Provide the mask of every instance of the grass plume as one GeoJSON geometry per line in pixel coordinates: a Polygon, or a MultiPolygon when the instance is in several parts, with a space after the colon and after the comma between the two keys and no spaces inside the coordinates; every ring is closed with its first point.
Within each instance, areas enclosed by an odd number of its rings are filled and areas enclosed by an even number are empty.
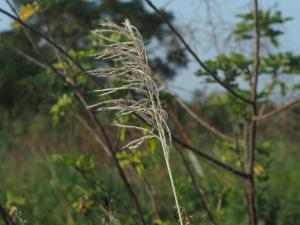
{"type": "Polygon", "coordinates": [[[130,141],[125,147],[133,150],[137,148],[149,139],[154,138],[158,139],[161,144],[174,197],[178,214],[180,225],[183,225],[183,221],[169,161],[169,151],[171,143],[171,135],[167,123],[167,113],[163,108],[160,100],[158,88],[152,76],[152,73],[149,67],[146,53],[142,37],[137,28],[130,23],[129,20],[125,20],[121,26],[109,21],[103,21],[99,29],[92,32],[106,42],[103,49],[96,59],[108,60],[112,63],[110,67],[90,71],[91,75],[118,82],[119,86],[97,90],[101,96],[110,96],[115,93],[126,90],[133,90],[136,94],[136,98],[123,98],[104,100],[89,107],[98,111],[109,110],[115,110],[121,115],[135,114],[142,118],[151,128],[147,128],[124,124],[116,124],[116,126],[142,131],[143,135],[137,139],[130,141]],[[115,40],[116,34],[122,41],[115,40]]]}

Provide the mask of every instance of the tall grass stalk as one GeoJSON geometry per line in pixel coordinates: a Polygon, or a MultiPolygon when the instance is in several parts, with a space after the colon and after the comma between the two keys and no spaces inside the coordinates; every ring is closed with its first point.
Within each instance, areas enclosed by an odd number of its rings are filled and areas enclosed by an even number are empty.
{"type": "Polygon", "coordinates": [[[146,52],[144,46],[142,37],[137,28],[130,23],[129,20],[125,20],[121,26],[109,21],[103,21],[99,29],[92,32],[105,42],[104,49],[95,58],[105,60],[109,60],[112,66],[105,68],[90,71],[91,75],[114,81],[121,85],[114,87],[97,90],[101,96],[111,96],[110,100],[105,100],[90,106],[98,111],[109,110],[116,110],[121,115],[135,114],[142,118],[151,128],[147,128],[125,124],[114,124],[120,127],[134,129],[142,131],[143,136],[129,142],[125,147],[134,150],[151,138],[155,138],[160,141],[175,201],[180,224],[183,225],[183,220],[170,165],[169,152],[171,141],[171,135],[167,123],[167,114],[163,108],[161,103],[157,86],[151,75],[152,74],[148,64],[146,52]],[[134,91],[135,95],[128,98],[113,98],[112,94],[122,91],[128,90],[134,91]]]}

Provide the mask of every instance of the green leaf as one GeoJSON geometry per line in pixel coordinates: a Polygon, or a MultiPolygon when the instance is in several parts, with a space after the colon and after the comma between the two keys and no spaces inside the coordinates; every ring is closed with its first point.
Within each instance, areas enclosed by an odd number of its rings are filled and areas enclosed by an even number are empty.
{"type": "MultiPolygon", "coordinates": [[[[282,25],[293,18],[289,17],[283,17],[280,11],[278,11],[278,10],[274,12],[270,10],[259,10],[258,14],[259,20],[260,34],[262,38],[264,38],[269,39],[271,43],[275,46],[278,46],[278,37],[284,33],[279,29],[279,25],[282,25]]],[[[234,33],[236,37],[236,40],[240,41],[252,39],[253,37],[254,22],[253,17],[253,12],[249,12],[247,13],[239,14],[235,15],[242,20],[238,23],[235,28],[234,33]]]]}
{"type": "Polygon", "coordinates": [[[120,135],[120,139],[123,143],[126,139],[126,128],[121,128],[120,135]]]}
{"type": "Polygon", "coordinates": [[[88,171],[94,168],[95,166],[95,160],[93,156],[83,155],[81,155],[76,161],[76,166],[80,169],[86,171],[88,171]]]}
{"type": "Polygon", "coordinates": [[[65,115],[65,108],[70,105],[72,104],[73,100],[72,101],[73,94],[67,95],[68,94],[63,94],[63,95],[59,97],[56,103],[51,107],[50,112],[52,114],[53,120],[54,125],[57,125],[59,121],[59,119],[65,115]]]}

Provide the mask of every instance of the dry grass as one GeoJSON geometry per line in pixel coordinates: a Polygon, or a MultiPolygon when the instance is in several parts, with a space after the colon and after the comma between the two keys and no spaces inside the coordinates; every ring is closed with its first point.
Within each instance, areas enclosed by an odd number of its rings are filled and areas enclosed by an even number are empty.
{"type": "Polygon", "coordinates": [[[162,147],[167,168],[178,213],[180,224],[183,225],[180,207],[178,201],[172,174],[169,162],[169,150],[171,143],[171,136],[170,131],[167,125],[167,113],[163,108],[160,100],[158,88],[151,74],[151,71],[148,65],[147,57],[142,37],[137,28],[132,25],[128,19],[120,26],[110,21],[105,21],[101,23],[102,28],[93,32],[93,33],[106,42],[103,50],[96,59],[109,60],[112,66],[107,68],[90,71],[91,75],[115,81],[120,84],[120,86],[98,90],[101,96],[112,96],[109,100],[102,101],[89,107],[99,111],[108,110],[116,110],[120,116],[131,114],[139,115],[151,128],[147,128],[125,124],[117,124],[115,125],[124,128],[135,129],[142,132],[142,136],[137,139],[130,141],[125,147],[134,150],[151,138],[155,138],[159,140],[162,147]],[[136,97],[114,99],[112,94],[122,91],[133,90],[136,97]]]}

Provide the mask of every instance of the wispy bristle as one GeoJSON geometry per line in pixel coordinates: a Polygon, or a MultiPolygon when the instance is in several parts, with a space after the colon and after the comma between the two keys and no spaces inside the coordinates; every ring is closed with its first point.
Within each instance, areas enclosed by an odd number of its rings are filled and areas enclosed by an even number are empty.
{"type": "Polygon", "coordinates": [[[139,148],[142,144],[152,138],[156,138],[160,141],[163,151],[177,208],[180,224],[183,225],[181,213],[176,193],[170,166],[169,163],[169,148],[171,144],[171,135],[167,123],[167,113],[162,107],[159,96],[159,92],[156,84],[151,75],[151,71],[148,65],[147,57],[143,42],[142,37],[137,28],[132,25],[129,20],[125,20],[121,27],[110,21],[106,21],[102,23],[102,29],[96,30],[93,33],[108,42],[101,53],[96,55],[96,58],[102,60],[108,60],[114,65],[108,68],[90,71],[91,75],[96,76],[121,83],[120,86],[98,90],[101,96],[109,96],[117,92],[128,90],[138,93],[138,100],[134,99],[116,99],[108,100],[95,104],[89,107],[98,111],[111,110],[116,110],[121,115],[135,114],[142,118],[147,124],[151,126],[150,130],[145,128],[127,125],[117,124],[120,127],[142,131],[142,135],[140,138],[130,141],[127,145],[123,146],[132,150],[139,148]],[[109,34],[116,34],[121,36],[125,41],[117,41],[109,34]]]}
{"type": "MultiPolygon", "coordinates": [[[[92,105],[91,107],[98,111],[109,110],[118,110],[122,115],[135,114],[139,115],[144,120],[151,125],[154,126],[154,130],[160,135],[154,137],[158,137],[161,142],[169,141],[163,145],[170,146],[170,133],[166,122],[167,116],[161,105],[158,89],[151,75],[151,71],[148,65],[146,53],[143,43],[142,37],[136,27],[130,24],[129,20],[125,20],[122,27],[110,21],[106,21],[101,24],[102,28],[93,32],[93,33],[101,38],[103,38],[108,42],[102,52],[96,56],[96,59],[105,60],[111,60],[115,66],[110,67],[105,69],[101,69],[90,71],[91,75],[117,81],[121,83],[121,86],[97,90],[95,91],[100,93],[100,96],[110,95],[120,91],[128,90],[132,90],[139,93],[139,100],[129,100],[131,101],[110,100],[92,105]],[[126,40],[122,42],[117,42],[109,35],[114,33],[120,35],[126,40]],[[166,136],[166,139],[162,140],[161,138],[166,136]]],[[[144,134],[153,137],[154,134],[144,134]]],[[[167,154],[169,148],[166,148],[167,154]]],[[[135,144],[135,140],[131,142],[135,144]]],[[[132,145],[137,147],[140,145],[132,145]]],[[[141,138],[137,140],[142,140],[141,138]]]]}

